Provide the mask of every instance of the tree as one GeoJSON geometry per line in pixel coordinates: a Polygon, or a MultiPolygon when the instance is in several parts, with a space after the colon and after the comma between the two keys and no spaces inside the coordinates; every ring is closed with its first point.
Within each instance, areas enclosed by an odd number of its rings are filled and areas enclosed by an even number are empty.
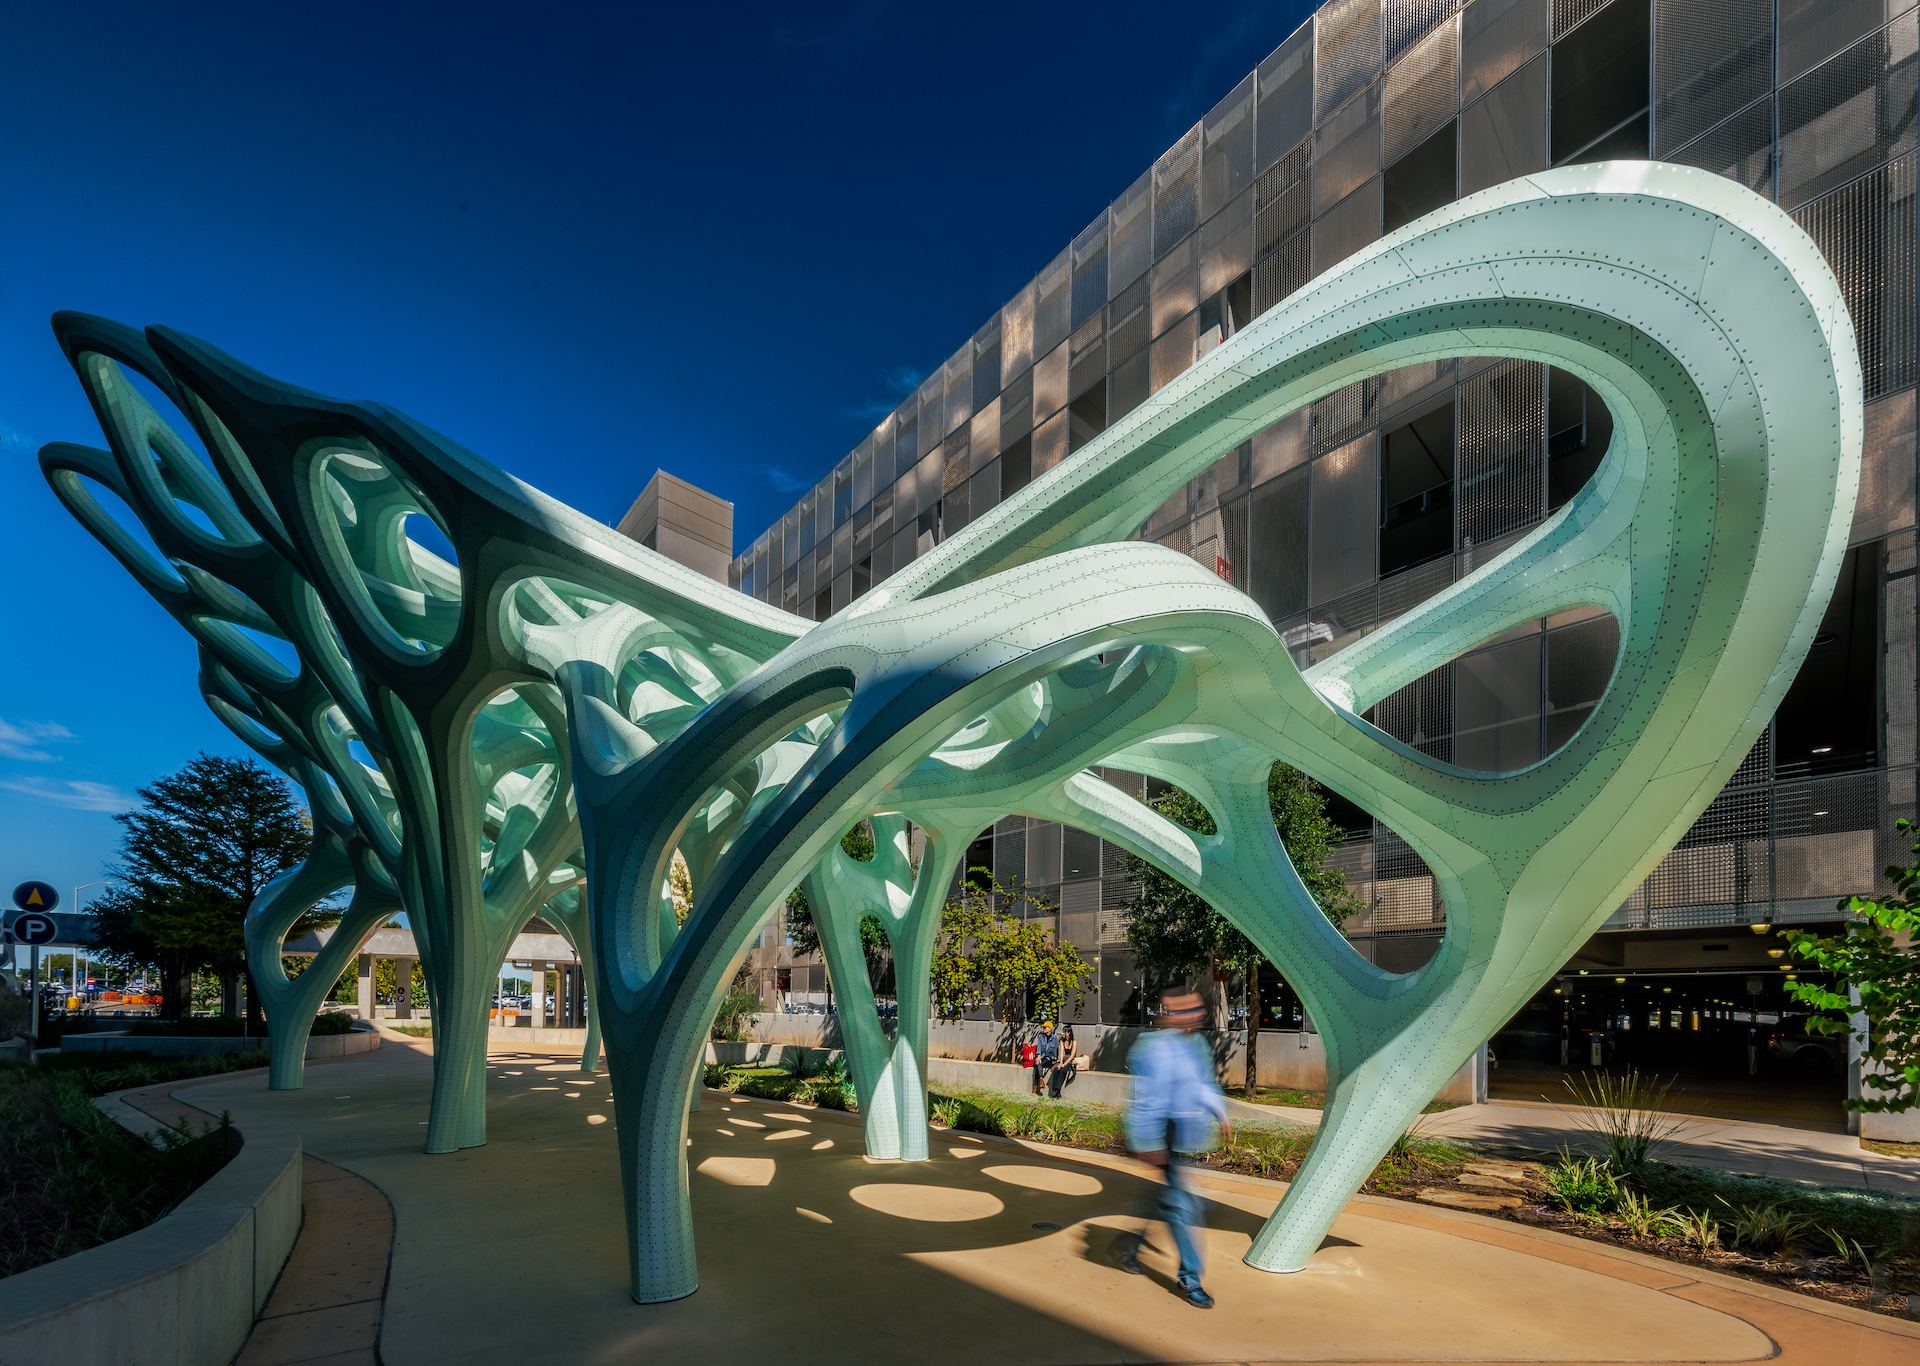
{"type": "Polygon", "coordinates": [[[1022,890],[1013,891],[994,880],[988,868],[976,867],[943,909],[941,929],[932,962],[932,995],[941,1018],[954,1019],[973,1009],[989,1008],[995,1021],[1028,1018],[1027,1002],[1032,999],[1032,1018],[1059,1020],[1070,997],[1076,1014],[1084,1005],[1093,969],[1074,946],[1061,943],[1045,918],[1058,908],[1022,890]],[[1008,916],[995,908],[1029,907],[1037,916],[1008,916]]]}
{"type": "MultiPolygon", "coordinates": [[[[1255,1093],[1261,969],[1266,960],[1253,942],[1200,896],[1150,863],[1130,853],[1121,854],[1122,866],[1139,887],[1133,902],[1122,911],[1125,936],[1141,972],[1164,978],[1189,978],[1205,970],[1245,973],[1250,1011],[1243,1089],[1248,1097],[1255,1093]]],[[[1286,764],[1275,764],[1268,777],[1269,806],[1278,834],[1297,872],[1327,919],[1338,926],[1362,907],[1343,870],[1325,865],[1339,830],[1327,816],[1324,792],[1316,781],[1286,764]]],[[[1198,799],[1180,788],[1171,788],[1151,803],[1159,815],[1199,835],[1216,834],[1215,820],[1198,799]]]]}
{"type": "MultiPolygon", "coordinates": [[[[115,817],[123,827],[120,865],[111,871],[122,883],[95,901],[95,951],[120,967],[155,970],[162,978],[162,1015],[176,1015],[186,1009],[190,978],[197,969],[212,971],[230,989],[247,970],[243,929],[247,909],[265,885],[305,860],[311,843],[311,823],[284,781],[253,761],[201,754],[184,768],[139,791],[142,807],[115,817]]],[[[338,922],[339,916],[315,905],[289,929],[293,938],[338,922]]],[[[259,1020],[257,992],[248,991],[249,1015],[259,1020]]]]}
{"type": "MultiPolygon", "coordinates": [[[[1920,929],[1920,860],[1907,866],[1890,866],[1886,871],[1895,888],[1893,895],[1879,901],[1853,896],[1839,903],[1839,909],[1861,918],[1851,921],[1840,936],[1823,936],[1809,931],[1789,930],[1782,933],[1792,953],[1835,977],[1835,986],[1803,980],[1785,983],[1788,993],[1819,1012],[1808,1020],[1809,1032],[1857,1037],[1872,1071],[1863,1066],[1861,1081],[1885,1093],[1879,1097],[1846,1098],[1846,1108],[1869,1112],[1903,1112],[1920,1104],[1920,951],[1913,938],[1920,929]],[[1865,1031],[1856,1030],[1856,1016],[1864,1020],[1865,1031]]],[[[1913,823],[1901,818],[1896,828],[1909,833],[1920,831],[1913,823]]]]}
{"type": "MultiPolygon", "coordinates": [[[[820,954],[821,946],[811,907],[801,887],[795,886],[786,899],[786,926],[789,942],[797,955],[820,954]]],[[[860,926],[861,944],[870,982],[877,993],[891,963],[891,947],[884,927],[877,917],[869,915],[862,918],[860,926]]],[[[841,845],[848,856],[858,862],[871,862],[876,852],[871,826],[863,820],[854,824],[842,838],[841,845]]]]}

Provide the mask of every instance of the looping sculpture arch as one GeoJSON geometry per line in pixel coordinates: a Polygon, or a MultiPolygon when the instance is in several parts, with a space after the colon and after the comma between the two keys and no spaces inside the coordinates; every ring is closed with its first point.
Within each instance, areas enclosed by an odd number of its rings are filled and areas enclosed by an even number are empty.
{"type": "MultiPolygon", "coordinates": [[[[1327,1044],[1330,1102],[1309,1158],[1247,1259],[1276,1272],[1303,1267],[1348,1197],[1441,1082],[1558,968],[1676,841],[1748,751],[1804,657],[1845,548],[1861,460],[1861,381],[1851,322],[1817,248],[1776,208],[1717,176],[1650,163],[1607,163],[1534,175],[1460,201],[1366,249],[1248,327],[1070,459],[825,623],[806,622],[710,584],[557,504],[385,406],[337,402],[282,385],[189,338],[62,315],[55,328],[96,399],[113,453],[50,446],[41,458],[60,495],[203,644],[209,702],[304,785],[369,901],[402,905],[431,948],[437,1038],[432,1152],[482,1140],[483,980],[507,925],[556,885],[588,892],[596,1001],[613,1073],[635,1299],[671,1300],[697,1287],[683,1143],[690,1076],[732,968],[766,913],[805,879],[843,1002],[846,1039],[874,1156],[925,1157],[925,970],[944,892],[973,832],[1010,812],[1069,822],[1133,850],[1206,896],[1258,944],[1306,1000],[1327,1044]],[[1302,674],[1252,600],[1174,552],[1127,539],[1172,492],[1270,422],[1365,375],[1464,354],[1550,361],[1592,384],[1614,414],[1614,442],[1587,489],[1531,534],[1441,595],[1302,674]],[[1394,690],[1520,623],[1579,605],[1611,611],[1622,628],[1616,672],[1589,720],[1557,753],[1514,773],[1478,774],[1426,759],[1359,715],[1394,690]],[[1318,913],[1267,817],[1266,773],[1276,759],[1295,765],[1391,824],[1433,868],[1450,911],[1437,957],[1405,976],[1372,967],[1318,913]],[[187,412],[219,473],[195,494],[225,542],[174,525],[172,504],[140,485],[177,456],[128,424],[104,374],[113,359],[145,373],[187,412]],[[857,924],[880,914],[897,954],[902,1010],[891,1040],[858,1007],[857,924]],[[1104,762],[1178,782],[1206,804],[1220,833],[1195,836],[1083,772],[1104,762]],[[298,678],[271,677],[204,621],[260,626],[240,591],[301,655],[298,678]],[[127,497],[189,590],[81,500],[83,473],[127,497]],[[399,528],[410,511],[436,519],[459,563],[420,560],[399,528]],[[665,888],[676,850],[695,883],[693,912],[678,926],[665,888]],[[881,854],[855,865],[836,845],[856,820],[873,819],[881,854]],[[347,769],[337,737],[351,729],[378,762],[347,769]],[[917,874],[905,852],[908,821],[928,832],[917,874]]],[[[270,956],[276,915],[258,909],[248,926],[270,956]]]]}

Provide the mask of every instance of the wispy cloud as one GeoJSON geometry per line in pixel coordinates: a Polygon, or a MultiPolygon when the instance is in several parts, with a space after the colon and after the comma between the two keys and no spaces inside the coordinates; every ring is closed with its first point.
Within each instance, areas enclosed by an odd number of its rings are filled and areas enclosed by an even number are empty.
{"type": "Polygon", "coordinates": [[[25,722],[14,724],[0,717],[0,757],[37,762],[53,762],[58,757],[37,747],[44,742],[67,740],[75,738],[67,728],[56,723],[25,722]]]}
{"type": "Polygon", "coordinates": [[[846,410],[848,416],[878,422],[897,407],[903,399],[917,388],[926,372],[909,366],[895,365],[884,372],[882,382],[887,392],[887,397],[877,397],[846,410]]]}
{"type": "MultiPolygon", "coordinates": [[[[1257,36],[1276,44],[1298,23],[1291,6],[1276,18],[1275,5],[1262,0],[1252,4],[1244,4],[1224,11],[1221,26],[1203,45],[1198,58],[1188,62],[1186,80],[1163,104],[1163,116],[1170,126],[1185,130],[1232,82],[1245,74],[1245,67],[1237,63],[1228,69],[1226,60],[1237,55],[1243,60],[1247,44],[1257,36]]],[[[1263,56],[1268,48],[1259,48],[1263,56]]]]}
{"type": "Polygon", "coordinates": [[[810,487],[810,481],[799,478],[776,466],[763,466],[769,482],[777,491],[784,493],[796,492],[810,487]]]}
{"type": "Polygon", "coordinates": [[[0,788],[21,793],[49,803],[78,810],[112,812],[126,811],[138,805],[137,799],[109,785],[90,781],[57,780],[36,776],[19,778],[0,778],[0,788]]]}

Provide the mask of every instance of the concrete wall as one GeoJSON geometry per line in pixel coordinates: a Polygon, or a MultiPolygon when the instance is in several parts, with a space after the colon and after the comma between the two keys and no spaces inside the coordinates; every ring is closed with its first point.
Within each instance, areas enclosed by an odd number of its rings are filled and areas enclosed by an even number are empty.
{"type": "MultiPolygon", "coordinates": [[[[930,1077],[947,1077],[952,1083],[1008,1088],[1007,1081],[963,1082],[962,1074],[943,1071],[945,1061],[1009,1065],[1017,1055],[1017,1045],[1033,1038],[1038,1030],[992,1022],[934,1020],[929,1029],[930,1077]]],[[[1321,1037],[1315,1033],[1261,1031],[1256,1054],[1257,1085],[1324,1092],[1326,1086],[1326,1061],[1321,1037]]],[[[1074,1094],[1094,1102],[1098,1074],[1117,1074],[1124,1080],[1126,1056],[1142,1029],[1128,1026],[1075,1025],[1080,1051],[1091,1067],[1073,1082],[1074,1094]]],[[[755,1041],[835,1049],[842,1045],[836,1016],[765,1013],[752,1016],[755,1041]]],[[[1206,1033],[1225,1084],[1238,1085],[1245,1075],[1245,1046],[1216,1033],[1206,1033]]],[[[1484,1095],[1484,1078],[1475,1060],[1464,1065],[1435,1098],[1461,1104],[1472,1103],[1484,1095]]],[[[1010,1066],[1007,1073],[980,1073],[1014,1076],[1013,1089],[1025,1089],[1025,1070],[1010,1066]]]]}
{"type": "Polygon", "coordinates": [[[0,1361],[10,1366],[44,1362],[111,1363],[115,1366],[223,1366],[239,1352],[289,1254],[301,1228],[301,1142],[292,1128],[263,1122],[249,1127],[242,1149],[225,1167],[167,1217],[127,1237],[0,1280],[0,1361]]]}
{"type": "MultiPolygon", "coordinates": [[[[122,1031],[87,1034],[68,1034],[62,1040],[61,1052],[102,1051],[122,1051],[145,1052],[154,1057],[199,1057],[220,1056],[265,1049],[269,1044],[265,1036],[176,1037],[132,1035],[122,1031]]],[[[343,1057],[372,1051],[382,1046],[379,1034],[358,1031],[348,1034],[309,1038],[305,1053],[307,1060],[343,1057]]]]}

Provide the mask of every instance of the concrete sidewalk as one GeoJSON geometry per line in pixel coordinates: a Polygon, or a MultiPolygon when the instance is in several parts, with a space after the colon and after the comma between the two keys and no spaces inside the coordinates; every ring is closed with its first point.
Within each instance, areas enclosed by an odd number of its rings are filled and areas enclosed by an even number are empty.
{"type": "MultiPolygon", "coordinates": [[[[1833,1186],[1859,1186],[1920,1199],[1920,1160],[1885,1156],[1863,1149],[1857,1137],[1794,1127],[1679,1113],[1669,1116],[1681,1125],[1673,1138],[1657,1152],[1660,1160],[1745,1174],[1833,1186]]],[[[1576,1152],[1598,1150],[1598,1142],[1580,1122],[1577,1107],[1546,1102],[1496,1100],[1422,1116],[1418,1131],[1428,1137],[1457,1137],[1490,1147],[1537,1154],[1553,1153],[1565,1146],[1576,1152]]],[[[1321,1118],[1320,1110],[1254,1104],[1229,1097],[1229,1109],[1236,1115],[1268,1118],[1317,1127],[1321,1118]]]]}
{"type": "Polygon", "coordinates": [[[1207,1173],[1209,1285],[1221,1307],[1196,1312],[1171,1294],[1173,1263],[1165,1251],[1148,1255],[1149,1278],[1127,1277],[1103,1255],[1116,1230],[1136,1228],[1153,1188],[1143,1169],[1125,1160],[943,1132],[927,1164],[869,1163],[853,1118],[708,1092],[688,1128],[702,1286],[690,1299],[643,1307],[627,1299],[625,1235],[608,1083],[551,1053],[495,1051],[489,1062],[489,1145],[435,1158],[420,1151],[431,1075],[424,1046],[392,1046],[326,1068],[298,1092],[267,1092],[260,1076],[196,1084],[194,1103],[297,1124],[310,1151],[376,1183],[395,1207],[394,1259],[379,1343],[383,1360],[416,1362],[661,1360],[1001,1364],[1167,1361],[1743,1361],[1890,1363],[1920,1357],[1920,1327],[1508,1223],[1392,1201],[1355,1200],[1307,1272],[1266,1276],[1239,1260],[1282,1188],[1272,1183],[1207,1173]]]}

